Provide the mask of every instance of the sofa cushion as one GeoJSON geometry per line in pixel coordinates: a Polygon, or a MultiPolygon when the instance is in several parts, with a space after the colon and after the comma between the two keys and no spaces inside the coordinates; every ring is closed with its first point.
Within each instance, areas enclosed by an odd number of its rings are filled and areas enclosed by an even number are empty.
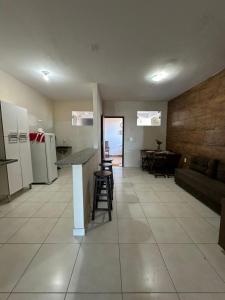
{"type": "Polygon", "coordinates": [[[190,169],[176,169],[175,179],[177,179],[183,182],[189,186],[195,191],[198,193],[201,193],[203,197],[204,197],[220,204],[222,198],[224,198],[225,194],[225,185],[224,183],[214,179],[210,178],[205,175],[190,169]]]}
{"type": "Polygon", "coordinates": [[[216,174],[217,160],[213,160],[205,157],[197,156],[193,156],[190,163],[190,169],[194,170],[198,172],[206,175],[209,177],[215,178],[216,174]]]}
{"type": "Polygon", "coordinates": [[[219,162],[218,165],[217,169],[216,178],[220,181],[225,183],[225,163],[219,162]]]}

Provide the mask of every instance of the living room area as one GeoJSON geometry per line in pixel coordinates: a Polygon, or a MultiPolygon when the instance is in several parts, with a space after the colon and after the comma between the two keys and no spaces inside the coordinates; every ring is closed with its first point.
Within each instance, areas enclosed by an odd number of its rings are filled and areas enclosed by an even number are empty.
{"type": "Polygon", "coordinates": [[[225,0],[200,0],[196,1],[166,0],[63,0],[0,0],[0,235],[0,300],[225,300],[225,294],[225,31],[225,0]],[[28,185],[23,183],[22,168],[29,161],[31,165],[28,185]],[[20,108],[26,114],[26,125],[22,130],[18,125],[22,123],[18,112],[20,108]],[[21,188],[11,193],[9,184],[17,182],[21,178],[21,188]],[[42,180],[44,174],[48,180],[35,182],[34,170],[39,169],[42,180]],[[36,152],[22,152],[23,146],[34,148],[36,152]],[[48,176],[54,168],[55,174],[51,181],[48,176]],[[9,120],[17,124],[12,127],[9,120]]]}

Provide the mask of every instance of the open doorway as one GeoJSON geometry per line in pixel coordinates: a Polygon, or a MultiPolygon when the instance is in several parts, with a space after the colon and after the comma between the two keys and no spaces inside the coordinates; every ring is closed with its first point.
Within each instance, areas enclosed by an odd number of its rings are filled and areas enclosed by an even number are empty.
{"type": "Polygon", "coordinates": [[[106,158],[111,158],[113,166],[117,166],[120,167],[124,165],[124,117],[118,117],[104,116],[102,120],[102,145],[103,157],[106,158]]]}

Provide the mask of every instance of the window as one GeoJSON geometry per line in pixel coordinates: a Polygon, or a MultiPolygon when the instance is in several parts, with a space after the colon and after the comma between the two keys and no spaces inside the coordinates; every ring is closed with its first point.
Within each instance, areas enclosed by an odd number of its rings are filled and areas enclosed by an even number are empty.
{"type": "Polygon", "coordinates": [[[161,126],[161,111],[137,111],[137,126],[161,126]]]}
{"type": "Polygon", "coordinates": [[[72,126],[93,126],[93,112],[87,111],[72,111],[72,126]]]}

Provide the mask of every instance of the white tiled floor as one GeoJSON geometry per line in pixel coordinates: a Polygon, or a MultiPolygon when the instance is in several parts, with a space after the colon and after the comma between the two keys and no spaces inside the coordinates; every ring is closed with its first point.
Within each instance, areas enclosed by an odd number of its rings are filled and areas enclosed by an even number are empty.
{"type": "Polygon", "coordinates": [[[72,216],[72,181],[70,168],[61,170],[59,179],[51,185],[35,185],[31,191],[25,192],[8,204],[0,206],[0,300],[128,300],[220,300],[225,299],[225,254],[217,244],[219,225],[219,216],[210,209],[176,185],[173,179],[155,178],[139,169],[131,168],[114,168],[115,185],[113,218],[112,222],[108,222],[108,216],[102,212],[98,213],[95,221],[89,224],[87,235],[83,238],[76,238],[72,236],[73,221],[72,216]]]}

